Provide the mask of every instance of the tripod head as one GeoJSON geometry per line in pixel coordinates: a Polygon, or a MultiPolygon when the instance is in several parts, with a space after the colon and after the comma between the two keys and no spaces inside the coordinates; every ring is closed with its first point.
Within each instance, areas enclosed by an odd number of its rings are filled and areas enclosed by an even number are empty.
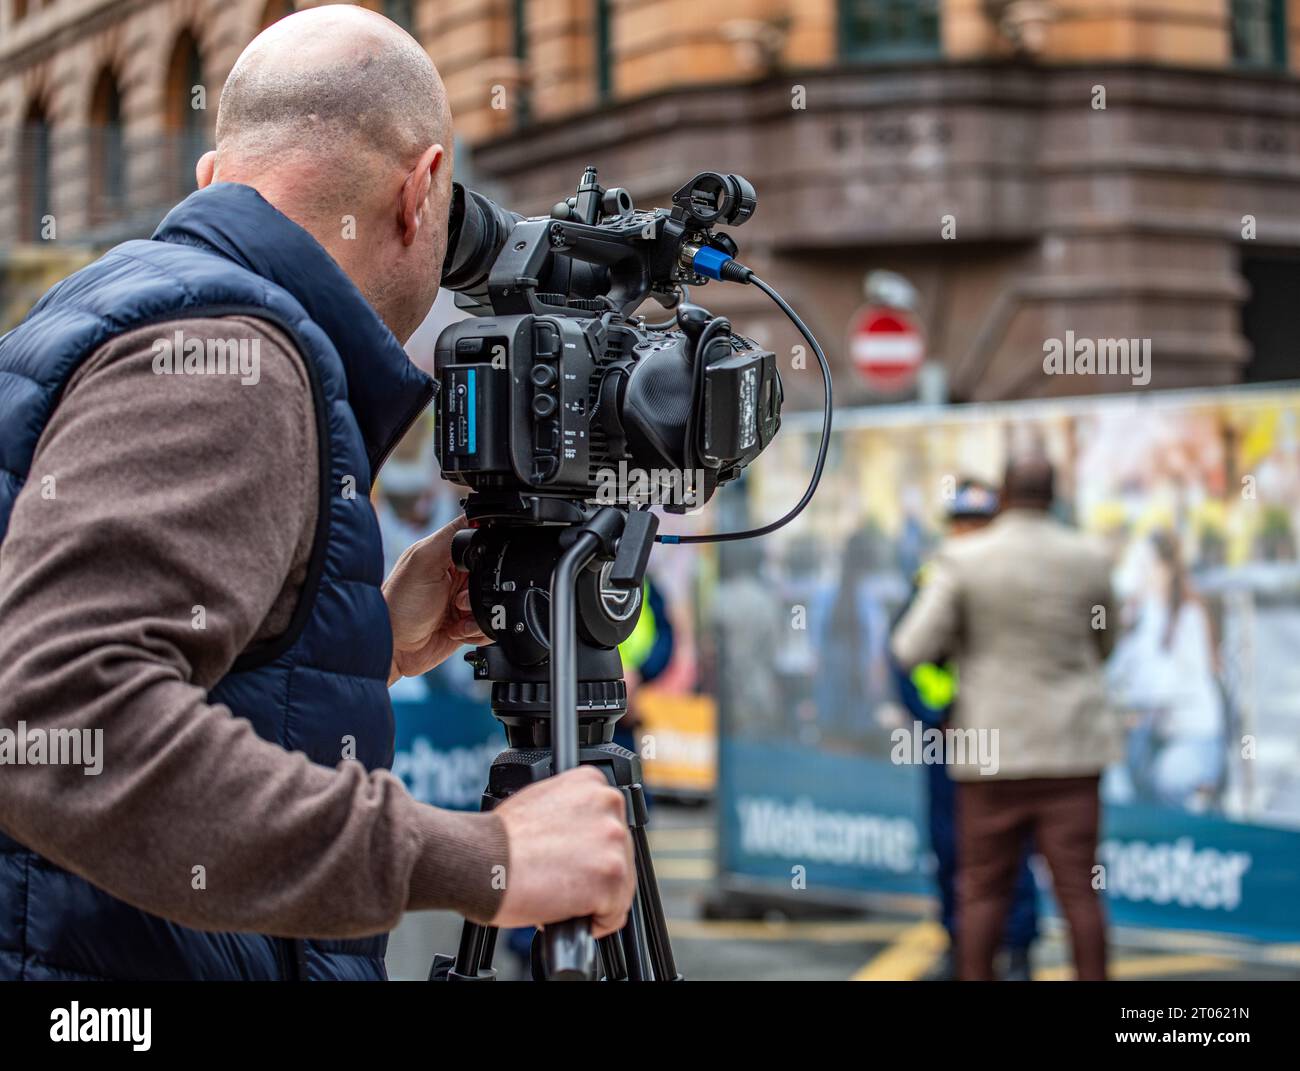
{"type": "Polygon", "coordinates": [[[452,556],[458,567],[468,572],[471,607],[481,630],[496,642],[465,655],[479,679],[493,681],[492,712],[505,725],[511,746],[547,747],[552,745],[553,636],[563,646],[573,634],[579,743],[607,742],[627,703],[617,648],[635,629],[642,603],[642,585],[659,518],[648,511],[595,505],[576,500],[518,493],[474,493],[465,502],[470,527],[456,534],[452,556]],[[553,580],[559,561],[584,532],[598,542],[591,564],[576,572],[571,593],[575,606],[572,628],[555,630],[553,580]]]}

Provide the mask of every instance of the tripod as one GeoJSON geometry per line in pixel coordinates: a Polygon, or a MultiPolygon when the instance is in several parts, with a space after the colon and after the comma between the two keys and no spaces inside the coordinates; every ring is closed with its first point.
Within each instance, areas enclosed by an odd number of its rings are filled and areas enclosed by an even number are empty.
{"type": "MultiPolygon", "coordinates": [[[[627,710],[627,698],[617,646],[632,633],[641,609],[642,583],[657,524],[654,514],[538,496],[470,496],[465,513],[478,527],[459,532],[452,551],[458,566],[469,571],[469,589],[477,620],[498,642],[466,655],[478,678],[492,681],[491,710],[505,728],[508,745],[493,762],[481,808],[488,810],[531,783],[583,764],[596,766],[624,796],[634,852],[637,890],[626,923],[620,932],[593,941],[588,918],[552,924],[534,938],[530,961],[536,980],[678,980],[646,835],[646,809],[639,756],[612,742],[615,723],[627,710]]],[[[497,931],[494,927],[465,922],[456,956],[436,955],[429,978],[463,981],[492,980],[497,931]]]]}

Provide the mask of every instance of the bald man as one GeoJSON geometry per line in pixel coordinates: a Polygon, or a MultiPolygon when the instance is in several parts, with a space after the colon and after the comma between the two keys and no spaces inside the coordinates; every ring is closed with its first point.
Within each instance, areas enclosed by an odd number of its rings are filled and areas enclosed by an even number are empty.
{"type": "Polygon", "coordinates": [[[623,924],[635,882],[621,796],[590,768],[528,788],[488,814],[452,814],[415,802],[388,769],[394,745],[389,683],[428,671],[465,643],[483,643],[448,551],[457,523],[408,549],[386,581],[369,486],[383,459],[432,397],[432,381],[408,361],[401,346],[432,307],[445,250],[451,181],[451,121],[442,84],[423,48],[391,22],[362,8],[315,8],[283,19],[253,41],[236,63],[220,98],[216,148],[197,164],[198,191],[172,210],[150,240],[128,242],[53,288],[0,346],[0,765],[0,978],[383,979],[386,934],[406,910],[449,908],[477,921],[517,927],[590,914],[598,936],[623,924]]]}

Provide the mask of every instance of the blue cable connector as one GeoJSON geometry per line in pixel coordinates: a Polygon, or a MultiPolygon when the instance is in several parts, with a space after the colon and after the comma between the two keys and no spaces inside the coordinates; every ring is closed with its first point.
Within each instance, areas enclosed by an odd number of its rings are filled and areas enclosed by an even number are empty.
{"type": "Polygon", "coordinates": [[[702,246],[695,254],[692,261],[693,268],[701,275],[714,279],[721,279],[723,266],[733,258],[723,252],[708,246],[702,246]]]}

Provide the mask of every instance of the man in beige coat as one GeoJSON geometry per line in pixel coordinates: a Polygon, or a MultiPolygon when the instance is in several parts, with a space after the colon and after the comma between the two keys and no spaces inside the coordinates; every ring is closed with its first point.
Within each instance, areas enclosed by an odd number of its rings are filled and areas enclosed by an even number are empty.
{"type": "Polygon", "coordinates": [[[1013,459],[1005,474],[1002,514],[984,531],[947,544],[937,553],[927,583],[893,634],[893,654],[906,667],[949,659],[956,664],[961,684],[951,723],[952,740],[963,744],[948,760],[958,791],[960,970],[962,979],[992,979],[993,957],[1003,929],[1024,839],[1031,835],[1051,870],[1055,893],[1070,926],[1076,969],[1081,980],[1105,978],[1105,919],[1093,882],[1099,823],[1099,779],[1102,768],[1118,756],[1118,725],[1106,706],[1102,666],[1113,645],[1114,612],[1108,562],[1101,549],[1050,516],[1054,472],[1045,458],[1013,459]]]}

